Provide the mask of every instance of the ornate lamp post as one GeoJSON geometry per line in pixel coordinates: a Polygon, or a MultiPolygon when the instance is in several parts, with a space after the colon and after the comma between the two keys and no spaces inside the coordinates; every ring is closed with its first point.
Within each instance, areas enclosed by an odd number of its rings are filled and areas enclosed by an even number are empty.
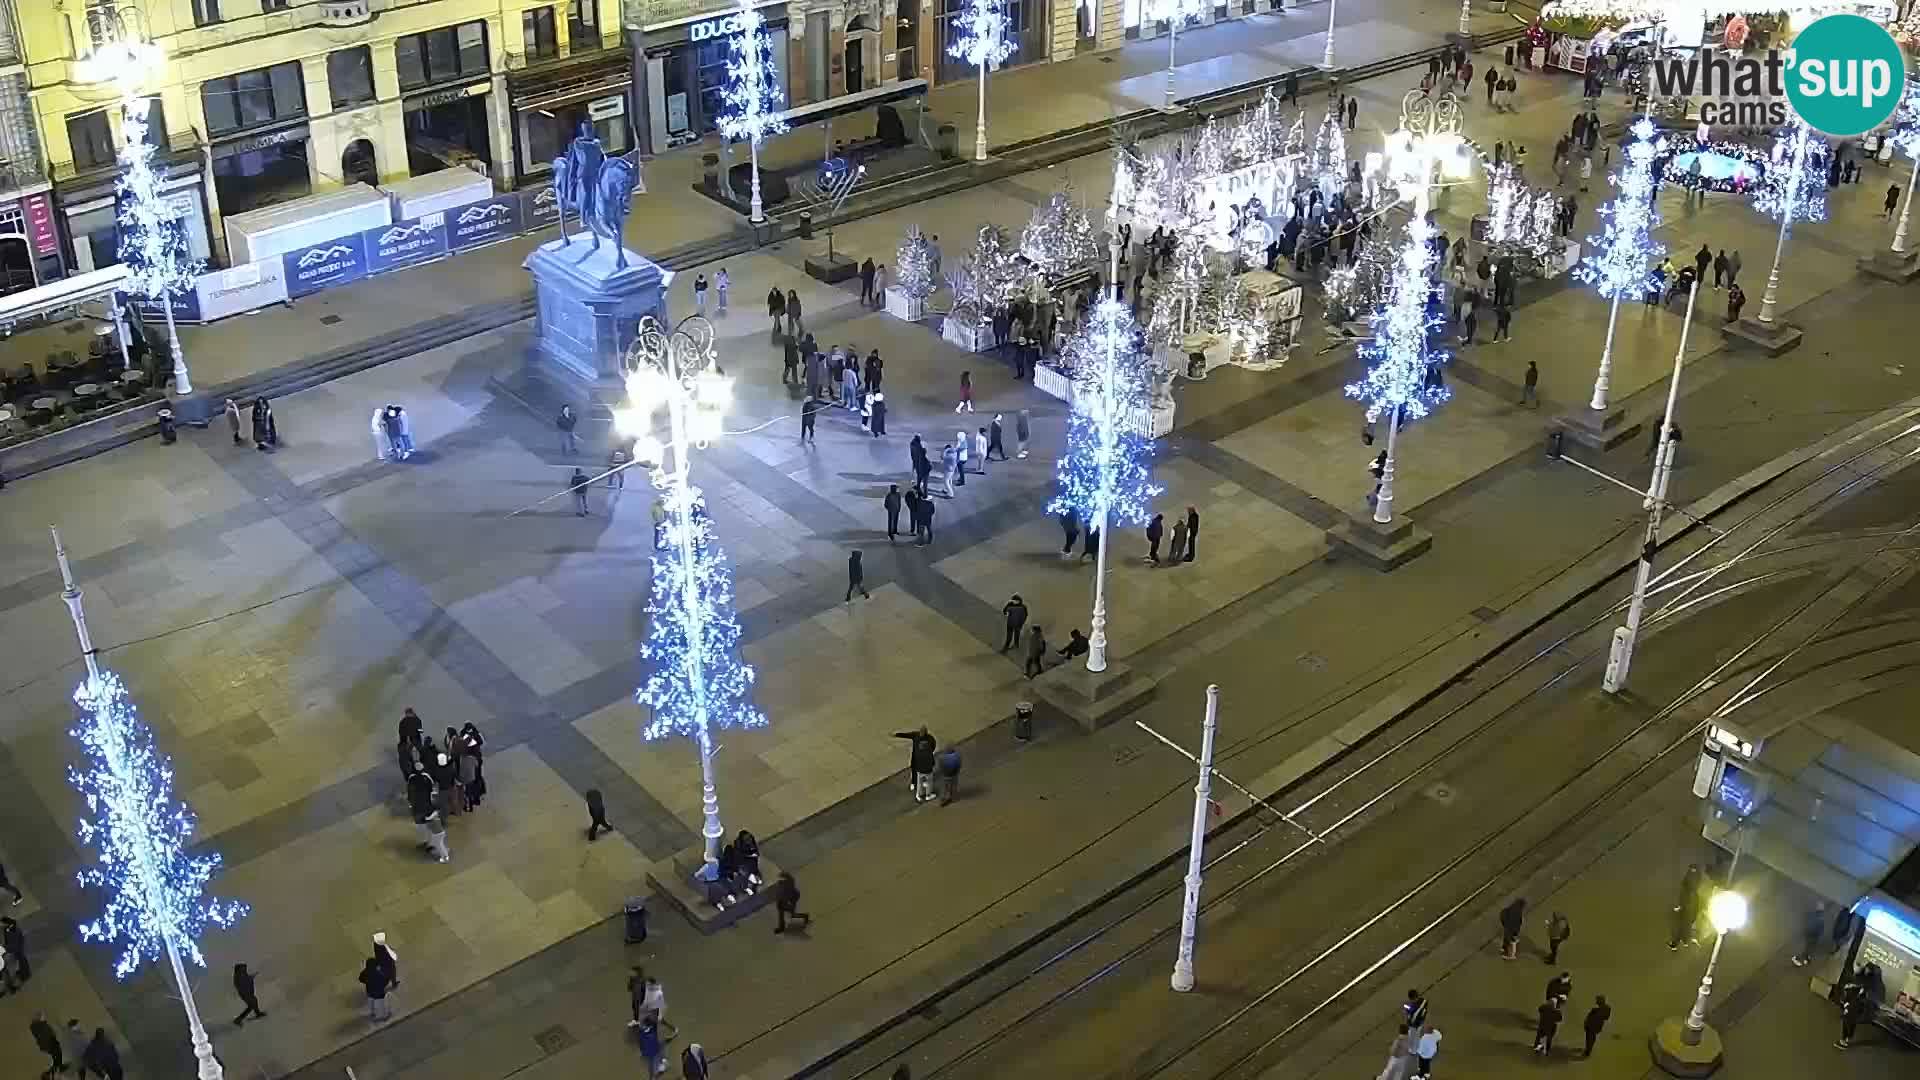
{"type": "Polygon", "coordinates": [[[1335,68],[1334,36],[1335,32],[1335,19],[1337,11],[1337,0],[1330,0],[1328,25],[1324,50],[1321,67],[1329,69],[1335,68]]]}
{"type": "Polygon", "coordinates": [[[1715,931],[1715,941],[1693,1005],[1684,1022],[1683,1042],[1691,1047],[1699,1045],[1706,1027],[1705,1017],[1708,1000],[1711,994],[1716,966],[1725,938],[1729,932],[1744,928],[1748,919],[1748,902],[1741,893],[1723,890],[1716,893],[1710,900],[1708,906],[1708,918],[1715,931]]]}

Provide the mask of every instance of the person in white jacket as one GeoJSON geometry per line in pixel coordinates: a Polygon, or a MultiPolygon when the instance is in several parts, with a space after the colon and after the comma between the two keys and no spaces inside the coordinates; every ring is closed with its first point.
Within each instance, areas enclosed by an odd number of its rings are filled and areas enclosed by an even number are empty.
{"type": "Polygon", "coordinates": [[[376,453],[376,460],[386,460],[392,450],[392,446],[385,429],[384,418],[385,406],[376,406],[371,417],[370,426],[376,453]]]}

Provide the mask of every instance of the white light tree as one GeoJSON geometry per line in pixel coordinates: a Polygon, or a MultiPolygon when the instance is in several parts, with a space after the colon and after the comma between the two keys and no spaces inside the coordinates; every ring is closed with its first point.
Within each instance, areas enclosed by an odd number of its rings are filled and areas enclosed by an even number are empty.
{"type": "Polygon", "coordinates": [[[1374,521],[1384,524],[1392,521],[1398,432],[1403,422],[1425,418],[1434,407],[1451,397],[1445,386],[1429,381],[1429,368],[1446,360],[1446,351],[1429,347],[1432,338],[1445,332],[1445,317],[1429,301],[1437,256],[1434,248],[1435,230],[1422,205],[1408,224],[1406,244],[1399,250],[1385,304],[1369,314],[1374,338],[1358,350],[1369,366],[1362,379],[1343,388],[1348,397],[1366,402],[1365,419],[1370,425],[1386,415],[1389,424],[1384,469],[1374,507],[1374,521]]]}
{"type": "Polygon", "coordinates": [[[1610,304],[1605,341],[1590,403],[1591,410],[1600,411],[1608,409],[1613,340],[1621,300],[1641,295],[1648,286],[1651,269],[1665,253],[1665,246],[1651,235],[1661,221],[1654,203],[1659,184],[1653,166],[1666,147],[1650,119],[1642,117],[1633,125],[1622,169],[1611,178],[1617,196],[1597,211],[1604,223],[1602,234],[1588,239],[1588,248],[1594,252],[1573,271],[1576,279],[1593,286],[1610,304]]]}
{"type": "Polygon", "coordinates": [[[1755,209],[1780,222],[1774,258],[1765,287],[1757,321],[1771,329],[1775,320],[1780,272],[1786,243],[1794,220],[1817,222],[1826,219],[1827,179],[1831,148],[1824,138],[1795,116],[1776,137],[1767,168],[1753,199],[1755,209]]]}
{"type": "Polygon", "coordinates": [[[1920,178],[1920,81],[1909,80],[1905,84],[1902,100],[1892,119],[1891,140],[1895,149],[1909,158],[1910,166],[1909,180],[1901,202],[1899,215],[1890,250],[1895,257],[1905,257],[1909,220],[1916,178],[1920,178]]]}
{"type": "Polygon", "coordinates": [[[750,141],[751,167],[750,220],[757,225],[765,221],[759,166],[761,141],[789,130],[782,114],[785,103],[784,90],[779,86],[772,38],[752,0],[741,0],[736,18],[740,27],[730,40],[731,54],[727,68],[728,82],[722,93],[723,107],[717,123],[725,138],[750,141]]]}
{"type": "Polygon", "coordinates": [[[99,916],[79,926],[82,940],[118,945],[115,976],[125,980],[146,963],[165,958],[187,1018],[199,1080],[221,1080],[223,1072],[197,1010],[185,964],[206,965],[198,942],[209,927],[230,927],[250,912],[244,902],[208,899],[204,890],[221,863],[218,854],[192,855],[187,852],[197,823],[192,810],[174,796],[172,763],[156,747],[152,731],[141,720],[118,676],[101,668],[86,625],[80,589],[75,585],[64,546],[56,528],[52,536],[65,588],[62,595],[73,620],[88,674],[73,696],[81,714],[70,733],[80,744],[86,760],[68,770],[69,781],[83,796],[86,809],[78,824],[79,839],[95,854],[77,873],[80,885],[104,892],[107,901],[99,916]]]}
{"type": "Polygon", "coordinates": [[[1072,513],[1099,536],[1088,670],[1095,673],[1106,670],[1107,624],[1104,582],[1111,524],[1144,524],[1150,516],[1150,502],[1164,490],[1152,482],[1149,466],[1152,454],[1150,432],[1153,384],[1147,356],[1141,350],[1141,334],[1127,306],[1109,297],[1095,305],[1087,321],[1068,342],[1067,353],[1073,380],[1072,407],[1065,454],[1056,464],[1057,493],[1047,506],[1048,514],[1072,513]]]}
{"type": "Polygon", "coordinates": [[[167,325],[175,393],[189,395],[193,390],[173,311],[173,298],[191,290],[203,264],[191,255],[178,214],[161,194],[158,174],[153,167],[154,145],[147,139],[149,98],[129,97],[123,103],[123,144],[118,155],[122,170],[118,180],[119,204],[118,248],[132,291],[160,305],[167,325]]]}
{"type": "Polygon", "coordinates": [[[1330,202],[1334,195],[1345,188],[1349,172],[1343,124],[1330,105],[1327,113],[1316,132],[1307,171],[1324,199],[1330,202]]]}
{"type": "Polygon", "coordinates": [[[1021,237],[1020,254],[1026,257],[1044,277],[1055,278],[1085,268],[1098,260],[1100,254],[1090,213],[1065,192],[1055,192],[1039,207],[1035,209],[1021,237]]]}
{"type": "Polygon", "coordinates": [[[1006,0],[968,0],[967,6],[954,17],[955,39],[948,54],[978,68],[978,95],[975,161],[985,161],[988,157],[986,89],[988,71],[997,69],[1015,50],[1014,44],[1007,39],[1008,19],[1005,8],[1006,0]]]}

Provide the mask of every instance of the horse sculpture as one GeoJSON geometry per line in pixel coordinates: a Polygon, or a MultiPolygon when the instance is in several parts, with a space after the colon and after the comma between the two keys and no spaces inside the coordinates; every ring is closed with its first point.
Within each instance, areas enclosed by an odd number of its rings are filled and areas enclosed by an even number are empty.
{"type": "Polygon", "coordinates": [[[631,199],[638,183],[638,169],[633,161],[622,157],[607,161],[600,174],[594,198],[595,213],[588,226],[594,230],[596,250],[600,232],[603,228],[616,250],[615,269],[623,269],[625,265],[623,238],[623,227],[631,207],[631,199]]]}
{"type": "Polygon", "coordinates": [[[551,166],[552,184],[559,215],[558,222],[563,246],[567,239],[565,224],[566,212],[569,205],[569,188],[573,172],[567,156],[563,155],[553,159],[551,166]]]}

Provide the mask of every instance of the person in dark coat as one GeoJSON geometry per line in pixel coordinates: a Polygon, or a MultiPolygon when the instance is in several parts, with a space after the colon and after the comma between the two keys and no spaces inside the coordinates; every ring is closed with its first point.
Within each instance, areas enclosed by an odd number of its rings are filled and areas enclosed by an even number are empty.
{"type": "Polygon", "coordinates": [[[0,889],[4,889],[12,895],[12,904],[17,905],[24,901],[24,894],[10,880],[3,864],[0,864],[0,889]]]}
{"type": "Polygon", "coordinates": [[[32,978],[32,970],[24,934],[17,921],[9,917],[0,918],[0,944],[3,944],[9,962],[17,972],[19,982],[23,984],[32,978]]]}
{"type": "Polygon", "coordinates": [[[915,477],[915,486],[920,496],[924,498],[928,495],[928,482],[932,468],[931,461],[920,436],[917,434],[911,438],[909,447],[910,461],[915,477]]]}
{"type": "Polygon", "coordinates": [[[803,331],[802,314],[802,305],[796,291],[789,289],[787,295],[785,313],[788,320],[789,334],[798,335],[803,331]]]}
{"type": "Polygon", "coordinates": [[[916,730],[895,732],[893,737],[910,741],[910,782],[916,802],[923,802],[932,798],[932,777],[937,742],[924,725],[916,730]]]}
{"type": "Polygon", "coordinates": [[[1068,643],[1059,650],[1058,654],[1065,660],[1069,661],[1077,657],[1087,654],[1090,650],[1089,640],[1076,628],[1070,631],[1070,637],[1068,643]]]}
{"type": "Polygon", "coordinates": [[[235,963],[233,973],[233,983],[236,994],[245,1006],[233,1022],[236,1027],[243,1025],[248,1017],[264,1018],[268,1015],[261,1009],[257,999],[255,984],[255,973],[251,972],[245,963],[235,963]]]}
{"type": "Polygon", "coordinates": [[[791,336],[783,336],[782,344],[783,364],[781,376],[783,385],[798,383],[800,379],[800,369],[801,357],[799,344],[791,336]]]}
{"type": "Polygon", "coordinates": [[[825,408],[810,390],[801,407],[801,432],[800,439],[804,445],[815,442],[815,431],[817,420],[817,414],[825,408]]]}
{"type": "Polygon", "coordinates": [[[64,1052],[55,1030],[42,1012],[36,1012],[29,1025],[31,1035],[37,1047],[50,1058],[50,1067],[42,1073],[43,1080],[66,1071],[64,1052]]]}
{"type": "Polygon", "coordinates": [[[1005,637],[1000,652],[1004,654],[1018,645],[1022,631],[1028,618],[1029,612],[1020,594],[1015,593],[1003,607],[1003,614],[1005,618],[1005,637]]]}
{"type": "Polygon", "coordinates": [[[899,531],[900,515],[902,507],[902,497],[897,484],[890,484],[888,491],[882,499],[887,521],[886,534],[890,543],[894,543],[899,531]]]}
{"type": "Polygon", "coordinates": [[[1703,875],[1699,865],[1691,863],[1682,880],[1676,902],[1672,910],[1672,930],[1669,943],[1670,950],[1695,943],[1695,930],[1698,921],[1700,905],[1700,887],[1703,875]]]}
{"type": "Polygon", "coordinates": [[[1070,511],[1066,511],[1057,516],[1065,537],[1065,542],[1061,552],[1063,558],[1071,556],[1076,542],[1079,536],[1079,524],[1075,515],[1070,511]]]}
{"type": "Polygon", "coordinates": [[[930,545],[933,540],[933,521],[935,514],[935,504],[932,498],[923,494],[916,494],[910,490],[909,510],[918,546],[930,545]]]}
{"type": "Polygon", "coordinates": [[[416,747],[420,746],[423,730],[423,722],[414,709],[409,707],[404,710],[403,715],[398,725],[398,732],[401,740],[416,747]]]}
{"type": "Polygon", "coordinates": [[[681,1061],[683,1080],[709,1080],[710,1073],[705,1052],[701,1044],[693,1043],[683,1049],[681,1061]]]}
{"type": "Polygon", "coordinates": [[[778,333],[786,309],[785,298],[780,290],[775,286],[770,289],[767,299],[768,310],[774,332],[778,333]]]}
{"type": "Polygon", "coordinates": [[[89,1036],[81,1027],[78,1018],[70,1018],[59,1033],[66,1059],[71,1062],[79,1063],[78,1080],[87,1080],[86,1052],[90,1043],[89,1036]]]}
{"type": "Polygon", "coordinates": [[[124,1072],[117,1049],[105,1031],[103,1027],[96,1027],[92,1039],[87,1046],[82,1059],[83,1071],[91,1071],[108,1080],[123,1080],[124,1072]]]}
{"type": "MultiPolygon", "coordinates": [[[[1557,963],[1559,949],[1570,936],[1571,931],[1570,922],[1562,912],[1554,911],[1548,919],[1547,930],[1549,949],[1544,962],[1550,965],[1557,963]]],[[[1562,994],[1570,994],[1570,988],[1562,994]]],[[[1566,977],[1567,973],[1563,972],[1561,976],[1566,977]]]]}
{"type": "Polygon", "coordinates": [[[1502,931],[1502,953],[1504,959],[1517,959],[1518,941],[1523,928],[1526,903],[1525,898],[1516,898],[1500,912],[1499,918],[1502,931]]]}
{"type": "Polygon", "coordinates": [[[1146,527],[1146,537],[1149,544],[1148,560],[1154,565],[1159,565],[1161,560],[1159,551],[1164,532],[1164,514],[1155,514],[1146,527]]]}
{"type": "Polygon", "coordinates": [[[603,792],[596,787],[585,792],[585,802],[590,815],[590,823],[587,833],[587,840],[594,842],[601,831],[615,831],[613,826],[607,821],[603,792]]]}
{"type": "Polygon", "coordinates": [[[871,395],[869,429],[873,437],[878,438],[886,435],[886,424],[887,406],[884,394],[875,391],[871,395]]]}
{"type": "Polygon", "coordinates": [[[1549,1000],[1570,997],[1573,984],[1569,971],[1564,970],[1549,980],[1545,988],[1545,998],[1549,1000]]]}
{"type": "Polygon", "coordinates": [[[265,451],[270,447],[278,447],[277,425],[273,415],[271,406],[265,396],[260,396],[254,400],[251,416],[253,437],[257,450],[265,451]]]}
{"type": "Polygon", "coordinates": [[[1036,624],[1029,633],[1028,650],[1024,673],[1030,679],[1044,672],[1044,657],[1048,649],[1048,644],[1045,639],[1042,628],[1036,624]]]}
{"type": "Polygon", "coordinates": [[[865,361],[864,382],[870,390],[878,391],[883,381],[884,364],[879,352],[877,348],[871,350],[865,361]]]}
{"type": "Polygon", "coordinates": [[[870,595],[864,585],[864,572],[862,562],[862,552],[857,549],[850,552],[848,563],[848,585],[845,597],[843,602],[849,603],[853,594],[856,590],[865,598],[870,599],[870,595]]]}
{"type": "Polygon", "coordinates": [[[785,933],[789,919],[797,920],[801,926],[810,925],[811,915],[798,910],[800,893],[793,875],[787,871],[782,871],[774,884],[773,891],[777,920],[774,932],[779,935],[785,933]]]}
{"type": "Polygon", "coordinates": [[[372,960],[378,964],[390,986],[396,989],[400,984],[397,967],[397,953],[390,949],[386,942],[385,932],[377,932],[372,935],[372,960]]]}
{"type": "Polygon", "coordinates": [[[1611,1008],[1603,994],[1595,997],[1595,1004],[1586,1014],[1583,1024],[1585,1043],[1582,1058],[1590,1058],[1597,1041],[1611,1015],[1611,1008]]]}
{"type": "Polygon", "coordinates": [[[362,971],[358,974],[358,980],[362,985],[367,1002],[369,1019],[376,1022],[391,1018],[391,1008],[386,999],[391,983],[377,959],[369,957],[364,963],[362,971]]]}
{"type": "Polygon", "coordinates": [[[1009,460],[1003,444],[1003,427],[1001,414],[995,414],[990,423],[988,430],[988,446],[986,456],[987,460],[994,460],[994,454],[998,454],[997,460],[1004,461],[1009,460]]]}
{"type": "Polygon", "coordinates": [[[1535,1054],[1550,1055],[1553,1039],[1563,1016],[1559,1003],[1561,998],[1548,998],[1538,1007],[1534,1049],[1535,1054]]]}
{"type": "Polygon", "coordinates": [[[862,290],[860,300],[863,305],[876,301],[874,290],[874,284],[876,269],[873,260],[869,257],[859,266],[859,272],[862,284],[862,290]]]}
{"type": "Polygon", "coordinates": [[[1185,550],[1181,561],[1190,563],[1196,560],[1197,538],[1200,526],[1200,515],[1195,507],[1188,506],[1186,516],[1187,532],[1185,550]]]}

